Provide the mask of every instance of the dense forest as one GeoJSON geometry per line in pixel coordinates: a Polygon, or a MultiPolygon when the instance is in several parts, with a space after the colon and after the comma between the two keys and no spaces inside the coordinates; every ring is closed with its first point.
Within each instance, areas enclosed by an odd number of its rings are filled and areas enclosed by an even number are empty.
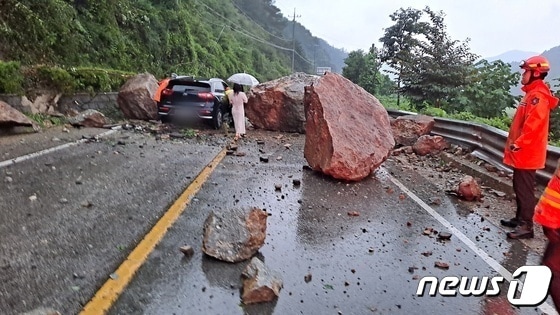
{"type": "Polygon", "coordinates": [[[271,0],[110,0],[2,0],[0,6],[0,60],[17,62],[24,66],[53,65],[65,68],[78,67],[91,67],[133,72],[137,73],[146,71],[160,77],[172,72],[207,77],[226,77],[233,73],[244,71],[253,74],[262,81],[273,79],[292,73],[292,57],[294,57],[293,70],[313,73],[314,64],[331,67],[339,73],[346,53],[313,36],[298,23],[294,24],[283,16],[271,0]],[[293,34],[296,30],[296,41],[292,41],[293,34]]]}

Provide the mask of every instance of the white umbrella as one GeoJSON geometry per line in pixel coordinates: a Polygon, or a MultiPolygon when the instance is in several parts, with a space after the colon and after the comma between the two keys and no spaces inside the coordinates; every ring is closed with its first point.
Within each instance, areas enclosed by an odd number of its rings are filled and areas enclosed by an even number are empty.
{"type": "Polygon", "coordinates": [[[229,77],[227,80],[233,83],[237,83],[238,84],[251,86],[251,87],[259,84],[259,81],[253,76],[249,74],[245,73],[236,73],[229,77]]]}

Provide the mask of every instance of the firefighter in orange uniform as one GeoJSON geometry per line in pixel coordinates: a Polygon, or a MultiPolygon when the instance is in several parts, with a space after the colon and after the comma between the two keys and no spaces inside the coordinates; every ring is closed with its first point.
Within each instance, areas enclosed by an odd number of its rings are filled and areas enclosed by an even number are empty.
{"type": "Polygon", "coordinates": [[[545,236],[548,238],[548,243],[543,256],[542,264],[548,266],[552,272],[552,279],[549,291],[556,308],[560,313],[560,158],[556,170],[549,182],[538,203],[535,209],[534,221],[542,225],[545,236]]]}
{"type": "Polygon", "coordinates": [[[526,93],[519,104],[511,125],[505,147],[503,163],[513,168],[513,186],[516,197],[517,210],[515,218],[501,220],[502,225],[515,228],[515,230],[507,233],[508,238],[515,239],[530,238],[534,237],[533,228],[533,216],[536,203],[534,192],[535,186],[536,169],[544,169],[548,139],[548,131],[550,111],[556,107],[559,99],[552,95],[550,89],[543,80],[547,75],[550,68],[548,60],[541,56],[535,56],[521,62],[520,66],[524,71],[521,78],[522,90],[526,93]]]}

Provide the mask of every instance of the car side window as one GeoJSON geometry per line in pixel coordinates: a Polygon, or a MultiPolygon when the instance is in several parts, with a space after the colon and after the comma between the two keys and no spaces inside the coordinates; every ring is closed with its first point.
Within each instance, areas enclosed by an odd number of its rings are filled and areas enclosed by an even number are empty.
{"type": "Polygon", "coordinates": [[[225,88],[221,82],[216,82],[212,83],[214,84],[214,89],[216,93],[223,93],[225,92],[225,88]]]}

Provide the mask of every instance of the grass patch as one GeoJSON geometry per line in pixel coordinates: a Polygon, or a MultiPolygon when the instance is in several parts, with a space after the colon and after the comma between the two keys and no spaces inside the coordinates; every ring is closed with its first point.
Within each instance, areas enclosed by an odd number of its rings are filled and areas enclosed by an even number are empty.
{"type": "Polygon", "coordinates": [[[61,126],[67,123],[67,121],[66,117],[61,117],[48,115],[48,114],[41,113],[38,113],[34,114],[25,114],[27,117],[36,123],[42,128],[54,126],[61,126]]]}
{"type": "Polygon", "coordinates": [[[182,132],[183,135],[188,138],[193,138],[197,136],[198,135],[197,131],[191,128],[186,128],[188,129],[183,129],[182,132]]]}

